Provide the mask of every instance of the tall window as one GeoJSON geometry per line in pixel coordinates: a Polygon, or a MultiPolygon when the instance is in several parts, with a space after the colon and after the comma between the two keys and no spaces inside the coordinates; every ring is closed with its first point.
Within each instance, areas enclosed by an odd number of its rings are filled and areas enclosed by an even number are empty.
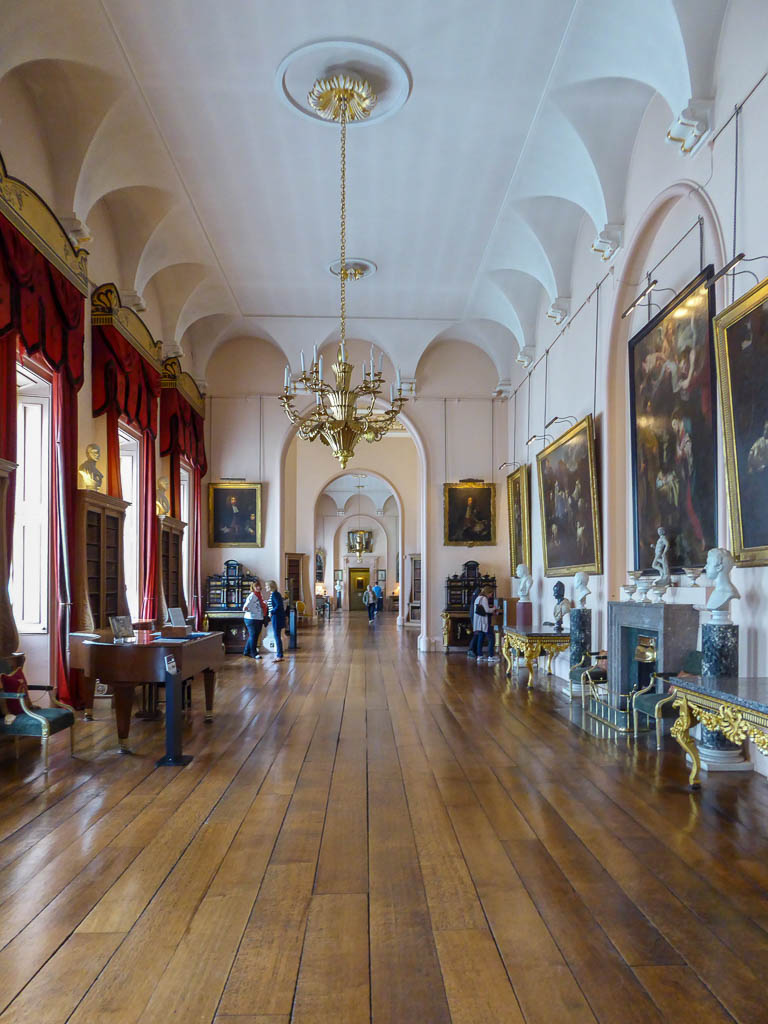
{"type": "Polygon", "coordinates": [[[188,607],[191,599],[192,589],[190,558],[190,535],[192,510],[191,503],[191,472],[182,464],[180,470],[180,517],[187,525],[183,533],[182,556],[183,578],[186,601],[188,607]]]}
{"type": "Polygon", "coordinates": [[[139,506],[140,490],[140,440],[125,430],[119,430],[120,471],[123,500],[131,503],[126,510],[124,537],[124,567],[127,601],[132,618],[138,619],[140,608],[139,582],[140,544],[139,528],[140,514],[139,506]]]}
{"type": "Polygon", "coordinates": [[[46,633],[48,628],[50,463],[50,385],[20,366],[17,371],[17,403],[18,419],[15,511],[10,591],[17,627],[20,633],[46,633]]]}

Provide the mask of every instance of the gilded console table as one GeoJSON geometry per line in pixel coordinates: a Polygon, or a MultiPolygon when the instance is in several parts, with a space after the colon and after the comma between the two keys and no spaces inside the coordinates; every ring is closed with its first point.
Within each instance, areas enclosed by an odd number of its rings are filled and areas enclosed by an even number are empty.
{"type": "Polygon", "coordinates": [[[551,628],[539,625],[534,627],[522,626],[505,626],[502,644],[502,654],[506,663],[507,674],[511,674],[512,668],[511,656],[513,651],[524,658],[529,673],[528,686],[533,686],[534,663],[543,651],[548,657],[546,671],[550,674],[554,655],[568,650],[570,645],[570,632],[556,632],[551,628]]]}
{"type": "Polygon", "coordinates": [[[692,789],[699,788],[700,758],[696,745],[690,735],[690,729],[698,720],[707,729],[720,731],[731,742],[739,744],[750,738],[762,752],[768,753],[768,677],[710,677],[692,676],[684,679],[669,676],[670,693],[674,695],[673,706],[678,709],[678,716],[670,732],[693,762],[688,780],[692,789]]]}

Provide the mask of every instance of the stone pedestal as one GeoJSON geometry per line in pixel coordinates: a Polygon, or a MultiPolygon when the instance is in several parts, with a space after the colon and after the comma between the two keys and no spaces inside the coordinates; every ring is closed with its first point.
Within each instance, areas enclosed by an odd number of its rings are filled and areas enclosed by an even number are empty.
{"type": "Polygon", "coordinates": [[[533,623],[532,608],[532,603],[529,601],[518,601],[515,609],[516,617],[516,625],[519,627],[531,627],[533,623]]]}
{"type": "MultiPolygon", "coordinates": [[[[734,677],[738,675],[738,649],[739,627],[731,623],[710,623],[702,625],[702,675],[734,677]]],[[[709,730],[702,723],[696,744],[701,758],[702,770],[713,771],[752,771],[753,764],[745,758],[741,745],[730,742],[721,732],[709,730]]]]}
{"type": "Polygon", "coordinates": [[[570,615],[570,668],[581,664],[584,656],[592,649],[592,613],[591,609],[578,607],[571,610],[570,615]]]}

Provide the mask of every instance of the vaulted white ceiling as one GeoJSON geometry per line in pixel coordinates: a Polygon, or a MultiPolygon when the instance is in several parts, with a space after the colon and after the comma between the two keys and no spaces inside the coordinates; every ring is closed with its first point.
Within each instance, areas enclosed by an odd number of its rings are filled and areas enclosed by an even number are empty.
{"type": "Polygon", "coordinates": [[[608,250],[621,241],[627,169],[639,124],[649,101],[657,92],[667,101],[673,125],[689,107],[700,113],[712,97],[714,57],[726,0],[482,0],[390,0],[385,4],[353,5],[341,1],[269,3],[247,0],[5,0],[0,76],[14,75],[30,95],[53,169],[53,194],[45,197],[81,233],[97,204],[104,204],[115,232],[123,294],[140,294],[153,282],[166,350],[184,352],[199,379],[219,341],[240,334],[273,339],[295,366],[301,346],[333,335],[338,306],[336,283],[326,268],[338,255],[338,129],[300,116],[277,97],[274,73],[285,55],[303,44],[329,38],[365,40],[398,55],[412,78],[411,96],[395,117],[351,131],[349,140],[349,253],[375,260],[379,272],[348,289],[352,334],[379,343],[405,376],[412,376],[421,353],[439,335],[470,336],[490,353],[502,379],[509,377],[517,354],[536,350],[536,321],[543,304],[568,307],[574,247],[585,217],[608,250]]]}

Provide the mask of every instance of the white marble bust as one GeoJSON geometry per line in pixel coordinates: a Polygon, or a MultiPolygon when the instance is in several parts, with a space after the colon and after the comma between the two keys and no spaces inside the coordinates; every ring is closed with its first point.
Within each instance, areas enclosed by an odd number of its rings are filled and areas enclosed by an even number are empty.
{"type": "Polygon", "coordinates": [[[516,576],[519,581],[518,596],[519,602],[530,603],[530,592],[533,582],[529,567],[525,563],[520,563],[517,567],[516,572],[516,576]]]}
{"type": "Polygon", "coordinates": [[[714,548],[709,550],[705,569],[706,578],[714,583],[714,589],[707,601],[706,608],[713,613],[712,618],[713,622],[725,623],[730,622],[730,604],[731,600],[740,598],[740,593],[730,580],[730,573],[734,564],[733,557],[727,549],[721,548],[714,548]]]}
{"type": "Polygon", "coordinates": [[[591,592],[588,586],[589,580],[588,574],[584,572],[577,572],[574,577],[574,606],[578,608],[582,608],[586,607],[586,599],[591,592]]]}

